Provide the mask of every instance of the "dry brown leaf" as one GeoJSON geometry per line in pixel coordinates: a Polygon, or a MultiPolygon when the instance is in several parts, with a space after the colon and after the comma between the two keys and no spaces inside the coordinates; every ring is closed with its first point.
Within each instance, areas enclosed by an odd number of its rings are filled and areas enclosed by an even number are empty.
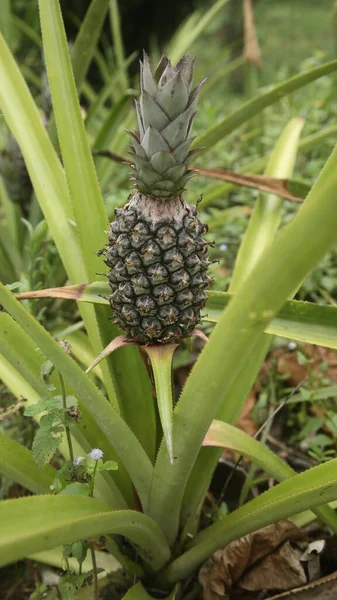
{"type": "Polygon", "coordinates": [[[337,600],[337,572],[333,573],[301,587],[269,598],[269,600],[337,600]]]}
{"type": "Polygon", "coordinates": [[[302,585],[306,580],[304,571],[299,559],[300,553],[296,553],[291,547],[289,541],[299,541],[303,536],[302,532],[290,521],[284,520],[272,525],[268,526],[233,542],[223,549],[216,552],[211,559],[200,571],[199,578],[203,588],[203,600],[232,600],[236,597],[243,598],[244,591],[272,589],[283,591],[292,587],[302,585]]]}
{"type": "Polygon", "coordinates": [[[246,574],[244,574],[240,583],[240,587],[249,591],[272,590],[292,589],[306,583],[307,579],[302,565],[299,560],[301,552],[291,546],[290,542],[286,542],[281,546],[270,554],[246,574]]]}

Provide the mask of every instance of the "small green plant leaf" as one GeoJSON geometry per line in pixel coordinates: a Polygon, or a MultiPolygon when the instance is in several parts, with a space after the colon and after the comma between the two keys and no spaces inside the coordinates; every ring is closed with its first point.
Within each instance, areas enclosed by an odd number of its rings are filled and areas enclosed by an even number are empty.
{"type": "Polygon", "coordinates": [[[39,424],[41,428],[42,429],[46,430],[51,429],[51,428],[56,420],[58,420],[58,415],[49,413],[50,414],[43,415],[40,419],[39,424]]]}
{"type": "Polygon", "coordinates": [[[113,471],[118,470],[118,464],[114,461],[113,461],[110,460],[98,465],[98,470],[99,472],[106,471],[113,471]]]}
{"type": "Polygon", "coordinates": [[[55,368],[53,364],[50,360],[46,360],[43,364],[41,368],[41,376],[46,386],[50,391],[54,391],[56,389],[54,385],[49,383],[49,379],[53,372],[55,368]]]}
{"type": "Polygon", "coordinates": [[[37,465],[41,468],[45,467],[50,461],[56,451],[61,444],[62,438],[58,429],[54,428],[44,429],[41,428],[37,430],[34,439],[32,449],[33,457],[37,465]]]}
{"type": "Polygon", "coordinates": [[[48,396],[47,398],[43,398],[37,403],[27,407],[24,412],[24,416],[32,417],[40,414],[43,412],[61,408],[62,404],[60,397],[56,397],[52,398],[48,396]]]}
{"type": "Polygon", "coordinates": [[[89,496],[90,490],[90,486],[86,483],[75,482],[66,486],[60,493],[60,495],[66,495],[85,496],[89,496]]]}

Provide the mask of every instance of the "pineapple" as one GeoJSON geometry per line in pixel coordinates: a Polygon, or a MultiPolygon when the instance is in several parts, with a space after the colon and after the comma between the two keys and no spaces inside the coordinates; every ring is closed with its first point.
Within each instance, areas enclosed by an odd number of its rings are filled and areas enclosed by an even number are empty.
{"type": "Polygon", "coordinates": [[[191,334],[200,320],[200,312],[206,301],[206,292],[210,279],[207,274],[209,262],[207,258],[208,243],[201,238],[207,227],[199,221],[197,208],[185,202],[183,194],[186,183],[194,174],[187,168],[196,150],[191,151],[190,146],[194,138],[189,137],[198,95],[203,81],[192,90],[193,62],[185,55],[174,68],[164,55],[153,77],[148,57],[144,54],[141,64],[141,95],[136,107],[139,131],[135,134],[130,132],[133,176],[136,190],[124,208],[115,210],[116,219],[111,223],[107,246],[102,252],[110,270],[108,276],[112,292],[110,302],[117,324],[126,331],[129,339],[142,344],[161,344],[174,342],[191,334]]]}

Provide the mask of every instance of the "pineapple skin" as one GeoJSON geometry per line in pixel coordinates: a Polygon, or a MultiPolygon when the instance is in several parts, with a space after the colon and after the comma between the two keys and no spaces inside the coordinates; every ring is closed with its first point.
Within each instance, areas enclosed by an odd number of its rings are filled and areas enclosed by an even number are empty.
{"type": "Polygon", "coordinates": [[[186,204],[182,195],[162,201],[139,192],[133,195],[125,208],[115,210],[116,219],[111,223],[107,246],[103,251],[106,263],[110,269],[108,277],[111,289],[110,304],[115,316],[115,321],[127,334],[129,338],[142,344],[150,344],[171,343],[191,334],[200,320],[200,312],[205,304],[207,296],[205,291],[211,281],[207,274],[209,262],[207,256],[208,244],[201,236],[208,228],[198,220],[196,206],[186,204]]]}

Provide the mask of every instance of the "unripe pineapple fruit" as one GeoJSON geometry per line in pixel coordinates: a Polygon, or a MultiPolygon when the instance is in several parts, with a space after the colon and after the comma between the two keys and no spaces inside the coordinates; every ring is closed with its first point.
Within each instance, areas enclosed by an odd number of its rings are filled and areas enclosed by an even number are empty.
{"type": "Polygon", "coordinates": [[[210,279],[207,274],[209,262],[207,256],[208,243],[201,237],[207,228],[198,220],[196,207],[186,203],[183,196],[184,186],[194,173],[187,169],[193,153],[190,149],[193,138],[189,137],[197,100],[202,83],[192,89],[193,63],[186,54],[174,68],[164,55],[153,77],[148,58],[145,54],[141,67],[141,98],[136,104],[139,131],[131,136],[132,167],[136,190],[124,208],[116,210],[116,220],[111,223],[108,244],[103,253],[109,269],[109,281],[112,291],[110,302],[117,324],[127,332],[129,338],[143,344],[169,343],[191,334],[200,320],[200,312],[206,301],[206,292],[210,279]]]}

